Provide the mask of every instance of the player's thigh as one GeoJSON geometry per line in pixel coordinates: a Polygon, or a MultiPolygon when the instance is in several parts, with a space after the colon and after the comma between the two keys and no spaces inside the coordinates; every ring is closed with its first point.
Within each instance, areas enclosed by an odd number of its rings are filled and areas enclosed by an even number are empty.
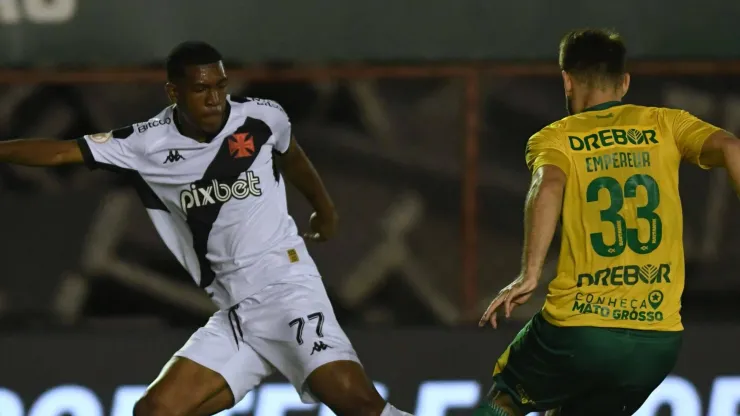
{"type": "MultiPolygon", "coordinates": [[[[339,380],[346,384],[350,381],[353,388],[374,398],[377,393],[363,371],[354,348],[337,320],[321,279],[315,275],[303,278],[295,278],[283,283],[271,285],[243,303],[239,310],[240,317],[245,327],[244,333],[250,345],[280,371],[294,386],[305,402],[316,402],[319,398],[312,391],[307,382],[309,375],[321,368],[314,380],[339,380]]],[[[317,389],[319,384],[312,383],[317,389]]]]}
{"type": "Polygon", "coordinates": [[[485,400],[491,403],[503,400],[510,400],[522,414],[556,408],[567,402],[572,398],[582,394],[588,387],[588,381],[579,376],[579,366],[577,360],[582,353],[582,349],[576,339],[570,338],[571,328],[559,328],[548,323],[538,313],[522,329],[496,363],[493,376],[493,385],[485,400]]]}
{"type": "Polygon", "coordinates": [[[377,391],[361,365],[356,361],[332,361],[322,365],[311,372],[306,381],[304,390],[310,393],[312,397],[327,405],[334,413],[341,416],[352,415],[380,415],[385,405],[385,401],[377,391]]]}
{"type": "Polygon", "coordinates": [[[149,388],[142,401],[146,404],[154,405],[173,410],[175,414],[196,414],[196,410],[205,408],[214,412],[232,407],[234,403],[239,401],[273,371],[272,366],[234,332],[227,311],[219,311],[211,317],[206,325],[196,331],[165,368],[157,379],[149,388]]]}
{"type": "Polygon", "coordinates": [[[681,349],[683,336],[682,332],[667,332],[628,330],[626,335],[628,339],[622,344],[626,353],[621,362],[614,370],[613,375],[610,380],[617,385],[611,390],[604,393],[605,413],[618,415],[623,414],[631,415],[641,407],[651,394],[665,379],[672,372],[681,349]]]}
{"type": "Polygon", "coordinates": [[[683,336],[682,332],[645,331],[631,330],[626,332],[627,341],[622,344],[627,346],[625,354],[621,364],[614,369],[614,379],[618,381],[619,388],[637,391],[653,391],[670,373],[676,364],[682,346],[683,336]]]}
{"type": "Polygon", "coordinates": [[[587,348],[599,352],[603,357],[600,362],[593,361],[593,367],[599,371],[592,373],[593,386],[581,396],[575,398],[564,405],[561,414],[565,416],[598,414],[609,415],[632,415],[642,406],[649,396],[671,372],[677,360],[682,342],[682,334],[678,332],[664,332],[608,329],[593,329],[591,337],[583,341],[587,348]]]}
{"type": "Polygon", "coordinates": [[[614,416],[629,416],[634,414],[642,405],[649,396],[652,390],[635,389],[628,388],[612,389],[599,389],[563,405],[554,415],[559,416],[589,416],[593,415],[614,416]]]}

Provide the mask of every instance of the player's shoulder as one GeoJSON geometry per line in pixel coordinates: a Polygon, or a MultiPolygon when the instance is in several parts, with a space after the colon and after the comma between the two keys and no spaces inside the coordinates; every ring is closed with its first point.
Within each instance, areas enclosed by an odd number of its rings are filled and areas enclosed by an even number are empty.
{"type": "Polygon", "coordinates": [[[169,106],[153,117],[149,118],[149,119],[132,125],[134,136],[135,137],[160,136],[166,134],[167,128],[173,125],[173,106],[169,106]]]}
{"type": "Polygon", "coordinates": [[[288,115],[281,105],[276,101],[268,99],[256,97],[252,97],[236,96],[230,95],[228,99],[233,111],[236,111],[246,116],[261,118],[266,121],[277,120],[288,120],[288,115]]]}
{"type": "Polygon", "coordinates": [[[558,141],[562,135],[565,130],[567,122],[565,118],[551,123],[546,126],[542,128],[531,136],[528,141],[529,143],[546,141],[549,142],[554,141],[558,141]]]}
{"type": "MultiPolygon", "coordinates": [[[[592,117],[592,113],[588,112],[584,112],[564,117],[546,126],[534,135],[551,137],[554,136],[562,136],[568,132],[575,131],[584,131],[603,127],[603,123],[599,122],[599,118],[602,119],[615,116],[613,113],[602,115],[597,114],[597,118],[592,117]]],[[[637,122],[649,123],[657,119],[664,118],[668,111],[681,111],[660,107],[655,107],[630,104],[623,104],[613,108],[623,118],[633,119],[637,122]]]]}
{"type": "Polygon", "coordinates": [[[134,142],[145,141],[154,137],[160,137],[166,135],[167,127],[173,125],[172,106],[166,108],[156,115],[144,121],[134,123],[130,125],[114,129],[110,133],[112,138],[134,142]]]}
{"type": "Polygon", "coordinates": [[[137,150],[144,151],[154,142],[159,138],[166,138],[167,127],[173,125],[172,107],[167,107],[155,116],[144,121],[117,128],[105,133],[101,133],[89,135],[90,140],[99,143],[103,143],[110,139],[125,140],[128,147],[137,150]]]}
{"type": "Polygon", "coordinates": [[[625,104],[621,106],[624,114],[642,116],[644,119],[651,120],[662,118],[668,115],[676,114],[683,110],[679,110],[671,108],[658,106],[648,106],[633,104],[625,104]]]}
{"type": "Polygon", "coordinates": [[[623,114],[625,119],[632,121],[632,124],[645,126],[646,128],[665,127],[669,128],[677,122],[693,115],[682,109],[659,106],[646,106],[630,104],[624,105],[623,114]]]}
{"type": "Polygon", "coordinates": [[[690,113],[685,110],[676,108],[666,107],[645,107],[647,111],[657,114],[657,116],[664,120],[673,120],[679,117],[690,116],[690,113]]]}

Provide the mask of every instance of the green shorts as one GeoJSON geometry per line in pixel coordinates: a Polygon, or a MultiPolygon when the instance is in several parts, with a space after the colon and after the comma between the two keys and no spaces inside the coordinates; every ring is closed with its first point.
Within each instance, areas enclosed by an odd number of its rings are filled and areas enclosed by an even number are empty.
{"type": "Polygon", "coordinates": [[[563,416],[578,415],[631,415],[638,410],[651,393],[673,369],[682,343],[682,332],[667,332],[587,327],[558,327],[547,322],[539,312],[520,332],[497,362],[490,397],[499,392],[506,392],[524,414],[561,408],[563,416]]]}

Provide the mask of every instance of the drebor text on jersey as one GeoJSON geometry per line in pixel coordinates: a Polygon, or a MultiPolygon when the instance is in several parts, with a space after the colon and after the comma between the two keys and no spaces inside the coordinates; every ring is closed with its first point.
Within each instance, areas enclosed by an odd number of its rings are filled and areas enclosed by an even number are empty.
{"type": "Polygon", "coordinates": [[[657,139],[655,130],[619,129],[604,129],[582,137],[571,135],[568,136],[570,148],[574,151],[588,151],[597,150],[613,146],[641,146],[659,143],[657,139]]]}

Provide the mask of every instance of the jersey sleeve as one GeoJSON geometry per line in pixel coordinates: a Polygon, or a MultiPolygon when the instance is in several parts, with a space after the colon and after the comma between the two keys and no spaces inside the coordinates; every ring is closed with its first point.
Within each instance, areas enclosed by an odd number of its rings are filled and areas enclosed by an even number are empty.
{"type": "Polygon", "coordinates": [[[292,136],[292,126],[288,115],[279,104],[272,102],[274,105],[272,113],[271,127],[274,138],[274,147],[280,154],[287,152],[288,148],[289,148],[292,136]]]}
{"type": "Polygon", "coordinates": [[[667,123],[671,128],[678,149],[681,154],[683,159],[695,164],[705,169],[709,168],[701,164],[700,159],[702,148],[707,138],[712,134],[722,129],[702,120],[683,110],[667,109],[666,111],[667,123]]]}
{"type": "Polygon", "coordinates": [[[525,157],[528,168],[533,173],[537,171],[540,167],[547,165],[553,165],[559,167],[568,176],[570,172],[571,162],[566,150],[562,142],[554,132],[544,130],[537,133],[530,138],[527,144],[525,157]]]}
{"type": "Polygon", "coordinates": [[[128,127],[105,133],[101,133],[84,136],[77,141],[79,145],[86,165],[91,169],[101,168],[109,170],[137,170],[137,163],[139,159],[136,152],[133,147],[133,141],[127,138],[133,134],[133,127],[128,127]]]}

